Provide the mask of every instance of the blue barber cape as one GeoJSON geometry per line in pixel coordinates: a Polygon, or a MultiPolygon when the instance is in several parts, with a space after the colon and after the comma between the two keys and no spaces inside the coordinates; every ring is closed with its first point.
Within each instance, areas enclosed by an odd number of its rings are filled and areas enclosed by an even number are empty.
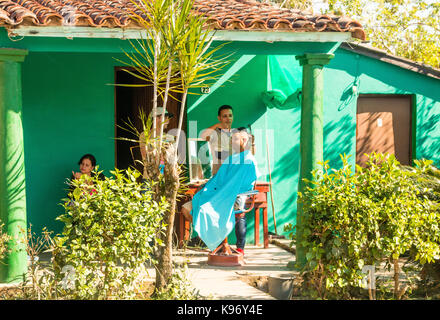
{"type": "Polygon", "coordinates": [[[208,181],[204,188],[195,194],[192,201],[192,212],[194,229],[203,241],[211,251],[218,247],[222,241],[226,238],[233,229],[235,224],[234,208],[234,203],[238,194],[252,190],[255,182],[259,175],[255,159],[249,150],[229,156],[220,167],[216,175],[208,181]]]}

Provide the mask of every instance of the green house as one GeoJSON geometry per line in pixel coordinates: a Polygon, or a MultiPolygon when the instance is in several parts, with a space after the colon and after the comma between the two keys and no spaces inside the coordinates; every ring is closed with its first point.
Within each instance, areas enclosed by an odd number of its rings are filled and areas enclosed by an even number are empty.
{"type": "MultiPolygon", "coordinates": [[[[193,92],[186,105],[186,138],[197,138],[201,130],[217,122],[217,108],[227,103],[234,107],[234,126],[250,127],[256,139],[256,156],[261,174],[260,181],[272,181],[274,212],[278,234],[283,234],[283,224],[296,223],[297,209],[296,201],[300,178],[307,177],[320,160],[327,159],[337,168],[340,153],[352,154],[351,162],[362,161],[361,154],[370,150],[394,152],[403,163],[419,158],[429,158],[440,164],[440,130],[436,125],[440,112],[440,72],[362,45],[351,44],[354,39],[366,40],[361,24],[348,18],[316,15],[281,9],[257,2],[234,0],[195,0],[194,12],[208,16],[207,25],[216,30],[214,46],[227,42],[222,51],[233,54],[231,62],[217,82],[202,92],[193,92]],[[383,141],[379,139],[384,131],[388,138],[383,141]]],[[[74,0],[63,6],[58,2],[36,0],[11,0],[0,4],[0,201],[1,219],[8,233],[16,237],[29,223],[37,233],[44,227],[59,233],[63,226],[54,219],[64,211],[59,202],[66,196],[66,180],[78,166],[77,162],[83,154],[91,153],[96,156],[99,166],[107,174],[115,167],[124,167],[130,163],[129,147],[118,142],[118,124],[134,115],[138,106],[151,107],[147,92],[113,86],[117,83],[134,83],[120,67],[126,51],[133,50],[127,40],[139,38],[142,32],[125,11],[133,6],[129,0],[105,1],[105,7],[94,2],[74,0]]],[[[8,266],[3,268],[0,281],[16,281],[25,270],[26,253],[18,243],[8,258],[8,266]]],[[[248,241],[253,242],[253,218],[251,214],[248,219],[248,241]]],[[[274,232],[274,220],[269,197],[269,230],[274,232]]]]}

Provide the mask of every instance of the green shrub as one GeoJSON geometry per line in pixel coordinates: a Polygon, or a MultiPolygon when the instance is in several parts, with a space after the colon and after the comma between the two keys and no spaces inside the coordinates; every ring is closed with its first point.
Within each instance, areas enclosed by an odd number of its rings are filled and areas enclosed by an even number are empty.
{"type": "MultiPolygon", "coordinates": [[[[418,170],[405,165],[404,169],[414,173],[411,178],[418,187],[420,191],[420,195],[436,202],[440,204],[440,170],[433,166],[433,161],[424,159],[420,160],[414,160],[418,170]]],[[[430,263],[424,264],[421,274],[422,283],[426,283],[428,281],[433,280],[435,288],[440,278],[440,260],[437,256],[434,261],[430,261],[430,263]]],[[[425,241],[438,241],[435,239],[430,240],[433,234],[438,233],[438,223],[434,222],[428,222],[431,227],[424,235],[425,241]]],[[[410,258],[417,259],[420,254],[421,256],[421,250],[412,250],[410,258]]],[[[431,219],[436,219],[436,217],[430,216],[431,219]]]]}
{"type": "Polygon", "coordinates": [[[2,263],[1,261],[5,256],[8,250],[8,243],[10,239],[10,236],[7,234],[3,232],[4,224],[1,224],[0,222],[0,263],[2,263]]]}
{"type": "Polygon", "coordinates": [[[52,300],[61,297],[65,297],[64,292],[61,286],[57,286],[56,278],[50,263],[39,259],[41,254],[51,251],[53,241],[50,232],[45,228],[43,228],[41,235],[37,236],[32,230],[31,224],[27,230],[22,230],[23,234],[26,234],[25,243],[27,255],[29,260],[27,274],[19,284],[12,286],[4,286],[0,292],[0,300],[52,300]]]}
{"type": "Polygon", "coordinates": [[[402,169],[397,160],[392,156],[372,153],[365,169],[356,165],[356,172],[352,172],[352,166],[348,164],[348,157],[342,156],[343,167],[338,170],[330,169],[327,162],[323,163],[323,170],[313,172],[314,182],[309,181],[309,186],[299,198],[303,205],[304,222],[303,229],[304,240],[301,244],[305,251],[307,261],[303,271],[305,283],[313,294],[322,298],[349,298],[351,290],[362,285],[362,280],[365,275],[362,271],[364,265],[379,265],[384,260],[394,267],[395,279],[394,296],[399,299],[403,294],[399,287],[399,257],[408,251],[412,251],[416,260],[423,264],[438,259],[440,238],[439,228],[440,224],[440,217],[437,203],[421,192],[420,184],[414,183],[415,176],[426,170],[427,162],[418,162],[420,166],[411,171],[402,169]]]}
{"type": "Polygon", "coordinates": [[[159,300],[199,300],[203,298],[199,293],[199,291],[194,288],[191,283],[187,276],[188,272],[188,268],[186,264],[174,269],[170,282],[167,285],[163,290],[157,291],[155,292],[154,299],[159,300]]]}
{"type": "Polygon", "coordinates": [[[56,273],[63,277],[62,281],[63,285],[71,289],[71,296],[76,299],[96,299],[133,298],[136,281],[142,269],[144,262],[153,260],[153,253],[155,246],[161,245],[158,235],[164,230],[165,226],[162,221],[162,215],[169,205],[163,197],[159,203],[152,200],[152,194],[148,185],[136,183],[140,173],[129,169],[125,172],[116,169],[111,173],[115,176],[101,181],[97,177],[93,178],[84,176],[78,181],[73,181],[74,190],[71,195],[72,199],[66,199],[63,205],[66,212],[56,219],[63,221],[65,225],[62,235],[55,238],[56,246],[55,252],[57,267],[56,273]]]}

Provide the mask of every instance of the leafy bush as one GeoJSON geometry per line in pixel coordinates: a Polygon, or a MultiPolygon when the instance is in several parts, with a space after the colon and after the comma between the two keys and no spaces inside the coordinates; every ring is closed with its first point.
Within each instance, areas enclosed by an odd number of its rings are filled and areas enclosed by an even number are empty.
{"type": "Polygon", "coordinates": [[[79,181],[73,181],[74,190],[70,195],[72,199],[64,199],[63,206],[67,212],[58,218],[65,226],[62,235],[52,238],[51,233],[44,229],[42,236],[37,237],[29,228],[26,244],[27,252],[31,262],[26,279],[17,286],[1,288],[0,299],[136,299],[152,298],[157,299],[199,299],[200,295],[191,285],[186,275],[186,266],[176,269],[167,287],[151,296],[152,285],[145,277],[145,261],[156,264],[153,253],[161,243],[158,236],[165,228],[162,217],[163,213],[169,207],[164,198],[157,203],[152,199],[151,184],[136,184],[139,173],[130,169],[125,172],[117,170],[113,172],[114,177],[100,181],[97,174],[94,179],[84,176],[79,181]],[[52,252],[51,262],[39,260],[38,256],[45,252],[52,252]]]}
{"type": "Polygon", "coordinates": [[[52,268],[46,262],[42,262],[39,258],[39,255],[50,250],[53,242],[51,236],[51,232],[44,228],[41,235],[37,237],[30,226],[28,230],[21,231],[28,236],[24,239],[29,263],[27,275],[23,279],[21,283],[3,287],[0,291],[0,300],[11,299],[27,300],[36,299],[40,300],[45,299],[55,299],[58,297],[63,296],[62,288],[57,285],[56,278],[52,268]]]}
{"type": "Polygon", "coordinates": [[[199,300],[202,298],[198,291],[192,285],[187,276],[188,268],[186,264],[174,270],[170,281],[164,289],[155,292],[154,299],[159,300],[199,300]]]}
{"type": "Polygon", "coordinates": [[[434,161],[430,160],[423,159],[421,160],[416,160],[414,161],[417,167],[416,169],[412,167],[408,166],[402,166],[402,170],[408,171],[413,173],[410,178],[418,187],[422,196],[425,196],[431,200],[435,201],[440,202],[440,170],[432,165],[434,161]]]}
{"type": "MultiPolygon", "coordinates": [[[[428,160],[422,160],[418,161],[416,160],[415,162],[418,168],[417,172],[414,168],[405,166],[404,169],[416,173],[411,178],[415,184],[419,187],[420,194],[440,204],[440,170],[432,165],[434,161],[428,160]]],[[[422,282],[425,283],[426,281],[433,280],[435,288],[440,278],[440,259],[437,258],[435,261],[424,265],[421,274],[422,282]]],[[[431,224],[432,232],[436,233],[437,224],[431,224]]],[[[417,258],[417,252],[412,252],[413,254],[410,258],[417,258]]]]}
{"type": "Polygon", "coordinates": [[[10,240],[10,236],[7,235],[9,234],[4,233],[3,230],[4,224],[1,224],[0,222],[0,263],[2,263],[1,261],[5,256],[7,252],[8,248],[8,241],[10,240]]]}
{"type": "Polygon", "coordinates": [[[403,170],[397,160],[392,156],[372,153],[365,168],[357,166],[354,173],[346,155],[342,156],[343,167],[338,170],[330,169],[327,162],[323,163],[323,170],[313,172],[314,182],[308,181],[309,185],[298,198],[303,204],[304,225],[302,230],[304,237],[301,244],[305,251],[307,261],[303,271],[305,283],[314,294],[322,298],[348,298],[353,288],[361,286],[365,274],[361,271],[364,265],[379,265],[384,260],[394,267],[394,277],[395,281],[394,296],[399,299],[403,294],[399,286],[399,268],[398,259],[406,252],[412,251],[416,260],[423,264],[434,261],[440,255],[440,220],[439,205],[425,194],[419,184],[413,182],[416,176],[426,171],[429,163],[425,161],[418,162],[419,166],[412,170],[403,170]]]}
{"type": "Polygon", "coordinates": [[[10,251],[9,247],[8,249],[8,244],[12,237],[10,237],[7,233],[3,232],[4,228],[4,224],[1,223],[1,219],[0,222],[0,264],[4,264],[7,262],[3,260],[10,251]]]}
{"type": "Polygon", "coordinates": [[[97,174],[94,178],[83,176],[80,180],[72,182],[75,189],[72,193],[72,199],[66,199],[63,205],[66,213],[56,219],[66,223],[61,237],[55,237],[56,247],[54,254],[57,258],[57,275],[64,273],[63,280],[64,285],[71,289],[72,297],[79,299],[94,299],[133,298],[135,293],[134,288],[144,262],[153,260],[153,252],[156,245],[161,245],[158,235],[164,230],[165,226],[162,221],[163,212],[170,206],[163,197],[159,202],[152,201],[151,185],[140,184],[135,181],[140,176],[139,172],[129,169],[125,172],[115,169],[112,173],[114,177],[100,181],[97,174]]]}

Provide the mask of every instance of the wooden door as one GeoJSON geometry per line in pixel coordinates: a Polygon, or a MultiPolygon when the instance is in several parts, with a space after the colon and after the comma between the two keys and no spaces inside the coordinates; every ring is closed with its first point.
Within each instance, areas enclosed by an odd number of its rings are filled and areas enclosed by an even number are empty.
{"type": "Polygon", "coordinates": [[[407,95],[393,95],[389,96],[369,95],[361,95],[358,99],[357,109],[356,146],[356,163],[360,165],[364,165],[367,159],[364,153],[376,152],[394,154],[396,158],[401,164],[410,165],[411,163],[411,97],[407,95]]]}
{"type": "MultiPolygon", "coordinates": [[[[137,143],[117,139],[122,137],[134,140],[138,139],[135,135],[123,129],[128,127],[125,123],[130,120],[140,132],[142,129],[142,122],[139,116],[141,108],[147,117],[152,110],[153,102],[153,86],[139,87],[131,87],[115,86],[115,159],[116,167],[120,169],[125,169],[131,166],[135,166],[141,173],[143,170],[142,165],[134,160],[141,160],[141,154],[137,143]]],[[[174,114],[170,120],[166,131],[177,128],[180,109],[180,95],[175,99],[169,97],[167,104],[167,112],[174,114]]],[[[143,84],[141,80],[127,73],[120,68],[115,68],[115,84],[143,84]]],[[[182,130],[186,132],[186,113],[182,125],[182,130]]],[[[158,107],[162,106],[163,102],[160,98],[158,102],[158,107]]]]}

